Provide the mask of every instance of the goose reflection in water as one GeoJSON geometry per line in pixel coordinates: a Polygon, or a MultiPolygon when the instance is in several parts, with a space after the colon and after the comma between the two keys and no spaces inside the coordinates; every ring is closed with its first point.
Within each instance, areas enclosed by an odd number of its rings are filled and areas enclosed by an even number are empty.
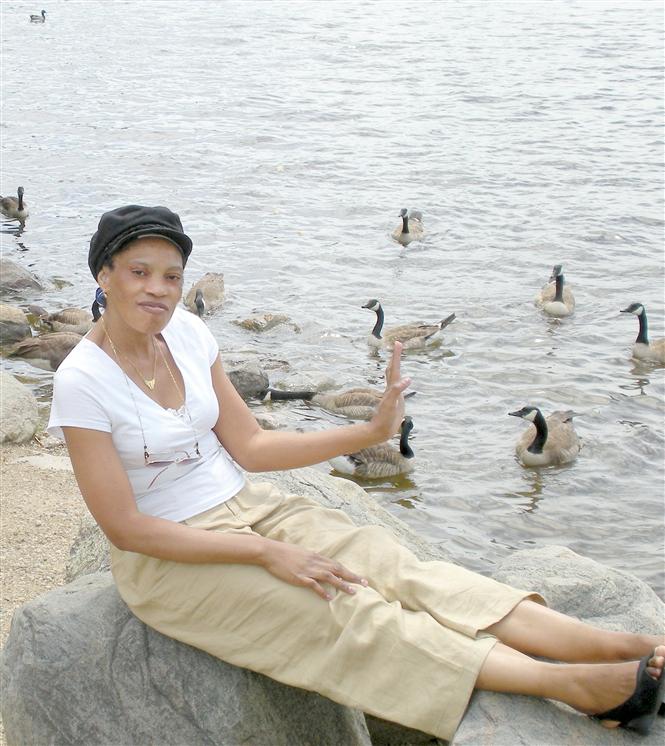
{"type": "Polygon", "coordinates": [[[535,512],[540,501],[543,497],[543,479],[540,470],[524,471],[523,480],[528,483],[527,489],[513,491],[505,493],[505,498],[518,498],[520,501],[520,505],[522,512],[527,513],[535,512]]]}

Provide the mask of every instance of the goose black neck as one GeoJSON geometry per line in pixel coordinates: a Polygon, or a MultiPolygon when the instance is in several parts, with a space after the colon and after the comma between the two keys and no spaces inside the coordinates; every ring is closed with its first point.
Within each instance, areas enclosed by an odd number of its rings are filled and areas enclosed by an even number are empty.
{"type": "Polygon", "coordinates": [[[414,457],[414,453],[409,444],[409,428],[402,428],[400,439],[399,447],[401,455],[405,458],[409,459],[414,457]]]}
{"type": "Polygon", "coordinates": [[[644,308],[638,316],[639,324],[639,331],[635,343],[641,343],[647,345],[649,344],[648,339],[648,325],[646,312],[644,308]]]}
{"type": "Polygon", "coordinates": [[[270,399],[273,400],[310,400],[315,396],[316,392],[312,391],[288,391],[272,389],[269,389],[270,399]]]}
{"type": "Polygon", "coordinates": [[[23,204],[23,194],[22,192],[18,192],[18,211],[22,211],[24,207],[23,204]]]}
{"type": "Polygon", "coordinates": [[[408,215],[404,215],[403,217],[402,215],[402,224],[403,222],[402,231],[403,233],[407,233],[409,232],[408,219],[408,215]]]}
{"type": "Polygon", "coordinates": [[[372,335],[378,339],[381,339],[381,333],[384,321],[384,314],[383,310],[381,306],[375,311],[377,318],[375,325],[372,331],[372,335]]]}
{"type": "Polygon", "coordinates": [[[562,274],[558,274],[555,281],[556,285],[555,287],[556,291],[554,301],[557,302],[563,302],[563,297],[564,277],[562,274]]]}
{"type": "Polygon", "coordinates": [[[546,421],[541,412],[537,412],[533,422],[536,428],[536,435],[530,446],[526,449],[531,453],[538,454],[542,453],[543,448],[546,442],[548,435],[548,429],[546,421]]]}

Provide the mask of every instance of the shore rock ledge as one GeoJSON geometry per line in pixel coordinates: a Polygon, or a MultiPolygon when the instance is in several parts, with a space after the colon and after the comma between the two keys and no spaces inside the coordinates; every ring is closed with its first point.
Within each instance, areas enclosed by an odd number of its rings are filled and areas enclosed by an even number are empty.
{"type": "MultiPolygon", "coordinates": [[[[16,612],[2,659],[2,713],[8,745],[41,744],[74,744],[104,746],[137,746],[148,743],[271,746],[373,746],[437,742],[428,736],[368,717],[308,692],[286,686],[222,661],[153,631],[137,620],[119,598],[108,571],[88,572],[106,565],[104,541],[91,541],[89,526],[73,552],[73,564],[80,574],[70,584],[37,598],[16,612]]],[[[551,547],[514,553],[497,571],[498,579],[541,590],[552,606],[609,628],[651,632],[662,631],[664,605],[646,585],[629,574],[609,569],[562,547],[551,547]]],[[[593,721],[556,704],[516,696],[476,693],[454,741],[469,746],[597,744],[634,745],[637,737],[625,731],[609,732],[593,721]]],[[[357,523],[378,522],[392,528],[423,560],[437,556],[437,552],[374,502],[365,492],[350,481],[335,479],[311,468],[267,477],[284,489],[310,495],[326,506],[346,509],[357,523]]],[[[663,719],[659,719],[650,737],[638,739],[645,746],[663,742],[663,719]]],[[[437,696],[437,692],[420,692],[419,696],[437,696]]]]}

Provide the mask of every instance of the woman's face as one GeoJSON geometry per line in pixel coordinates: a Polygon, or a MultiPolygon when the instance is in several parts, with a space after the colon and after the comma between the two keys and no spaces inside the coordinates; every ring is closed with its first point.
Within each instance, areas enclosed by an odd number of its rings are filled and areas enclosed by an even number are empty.
{"type": "Polygon", "coordinates": [[[182,295],[183,279],[183,261],[181,252],[167,239],[149,236],[135,240],[113,257],[113,267],[104,266],[98,276],[99,284],[107,295],[107,309],[118,314],[126,324],[139,333],[156,334],[167,325],[182,295]]]}

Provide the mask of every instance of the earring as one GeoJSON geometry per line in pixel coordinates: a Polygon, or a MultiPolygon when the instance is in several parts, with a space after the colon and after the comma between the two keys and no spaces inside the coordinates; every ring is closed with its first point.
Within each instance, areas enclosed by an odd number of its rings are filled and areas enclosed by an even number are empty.
{"type": "Polygon", "coordinates": [[[95,294],[95,301],[100,307],[105,308],[107,301],[107,293],[100,287],[98,287],[95,294]]]}

